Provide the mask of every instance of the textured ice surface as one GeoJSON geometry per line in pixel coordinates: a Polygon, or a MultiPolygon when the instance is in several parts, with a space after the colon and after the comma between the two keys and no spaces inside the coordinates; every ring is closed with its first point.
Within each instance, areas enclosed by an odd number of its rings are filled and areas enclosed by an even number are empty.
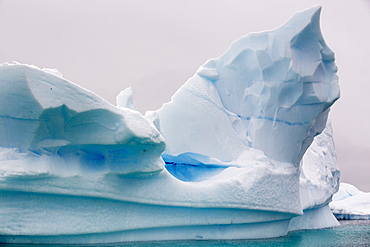
{"type": "Polygon", "coordinates": [[[352,220],[365,219],[370,220],[370,193],[366,193],[359,190],[354,186],[350,184],[346,183],[340,183],[339,191],[333,196],[333,201],[329,204],[331,209],[333,213],[336,217],[338,219],[352,220]]]}
{"type": "MultiPolygon", "coordinates": [[[[127,108],[118,109],[96,95],[46,71],[42,71],[34,67],[16,64],[10,65],[5,64],[0,67],[0,85],[1,89],[0,94],[0,146],[4,148],[13,148],[14,166],[17,166],[18,160],[27,159],[31,160],[27,166],[35,166],[40,167],[42,163],[53,163],[50,169],[63,170],[62,166],[69,166],[73,163],[75,171],[81,170],[85,173],[97,171],[102,172],[130,173],[143,171],[150,172],[163,170],[163,163],[159,156],[164,148],[164,140],[155,127],[137,112],[127,108]]],[[[20,167],[26,172],[27,168],[21,161],[20,167]]],[[[11,149],[3,152],[12,153],[11,149]]],[[[28,170],[34,172],[33,167],[28,170]]],[[[72,169],[67,169],[68,174],[72,169]]]]}
{"type": "Polygon", "coordinates": [[[325,44],[319,28],[319,16],[320,12],[316,7],[301,14],[298,14],[281,27],[273,31],[249,34],[235,41],[221,57],[207,61],[175,94],[170,102],[157,111],[160,119],[160,130],[166,140],[166,155],[176,156],[186,153],[193,153],[215,158],[223,162],[236,161],[242,153],[251,149],[260,149],[269,159],[298,166],[303,155],[315,136],[324,129],[329,106],[339,97],[339,88],[337,83],[336,66],[334,62],[334,54],[325,44]],[[199,137],[199,128],[202,133],[199,137]]]}
{"type": "Polygon", "coordinates": [[[340,176],[339,168],[337,162],[332,132],[331,122],[328,120],[326,127],[320,135],[316,136],[313,142],[304,155],[302,161],[302,166],[299,181],[299,190],[301,202],[301,206],[304,210],[304,215],[293,218],[290,223],[289,230],[308,229],[313,229],[339,225],[330,210],[328,203],[331,201],[332,195],[338,191],[340,176]]]}
{"type": "Polygon", "coordinates": [[[57,71],[16,64],[0,66],[0,210],[0,242],[33,243],[90,243],[147,240],[188,239],[234,239],[274,237],[284,235],[290,230],[331,226],[337,223],[327,205],[338,184],[338,173],[330,125],[320,134],[325,127],[329,108],[339,96],[334,55],[324,42],[319,27],[320,7],[313,7],[297,14],[283,26],[275,30],[247,35],[235,41],[221,57],[210,60],[198,70],[196,74],[177,91],[172,100],[157,111],[146,113],[144,118],[136,109],[130,87],[117,95],[117,108],[96,95],[65,80],[57,71]]]}
{"type": "Polygon", "coordinates": [[[302,207],[306,209],[319,207],[328,204],[333,194],[337,192],[339,187],[340,175],[339,167],[338,167],[331,124],[330,120],[328,120],[327,125],[323,132],[320,135],[316,136],[313,142],[304,155],[302,161],[302,167],[300,177],[300,194],[302,207]]]}
{"type": "MultiPolygon", "coordinates": [[[[251,187],[246,187],[249,196],[257,196],[262,192],[252,185],[263,185],[263,195],[280,194],[279,199],[269,206],[275,210],[286,210],[284,204],[288,201],[302,201],[298,208],[311,211],[326,205],[338,188],[339,174],[330,125],[324,133],[318,136],[303,160],[299,186],[298,181],[302,157],[313,140],[325,127],[329,107],[339,96],[334,55],[324,42],[319,27],[319,8],[313,8],[297,15],[278,29],[266,32],[249,34],[235,41],[221,57],[209,60],[176,92],[171,101],[157,111],[159,118],[159,128],[166,141],[166,149],[163,155],[168,170],[177,177],[185,181],[205,179],[194,175],[206,167],[214,173],[219,172],[226,166],[241,172],[248,171],[248,181],[242,181],[246,184],[252,183],[251,187]],[[271,172],[285,184],[264,184],[264,175],[271,172]]],[[[329,209],[325,207],[329,218],[331,217],[329,209]]]]}

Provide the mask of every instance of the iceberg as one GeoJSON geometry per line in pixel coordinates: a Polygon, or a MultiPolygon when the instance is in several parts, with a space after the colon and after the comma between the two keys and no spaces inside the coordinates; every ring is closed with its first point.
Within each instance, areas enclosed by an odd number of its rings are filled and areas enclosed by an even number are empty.
{"type": "Polygon", "coordinates": [[[64,79],[59,71],[18,64],[4,64],[0,66],[0,197],[0,243],[86,244],[131,241],[189,239],[237,239],[279,237],[292,230],[327,227],[338,224],[328,205],[339,184],[339,176],[330,124],[327,120],[330,107],[340,96],[333,53],[323,39],[319,25],[321,7],[316,6],[295,14],[285,25],[274,30],[249,34],[235,41],[222,56],[208,61],[176,92],[171,101],[163,105],[161,109],[141,115],[135,106],[131,87],[117,95],[117,106],[112,105],[95,94],[64,79]]]}
{"type": "Polygon", "coordinates": [[[337,219],[342,220],[370,220],[370,193],[363,192],[359,190],[354,186],[350,184],[341,182],[339,187],[339,191],[333,195],[332,201],[329,205],[333,213],[337,219]]]}

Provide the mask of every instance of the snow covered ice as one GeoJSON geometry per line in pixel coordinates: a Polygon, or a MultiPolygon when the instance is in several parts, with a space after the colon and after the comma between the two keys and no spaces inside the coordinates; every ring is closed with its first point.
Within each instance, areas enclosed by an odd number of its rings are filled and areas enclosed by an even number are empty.
{"type": "Polygon", "coordinates": [[[153,172],[161,170],[164,162],[159,157],[165,146],[163,138],[155,128],[137,112],[126,108],[118,109],[96,95],[46,71],[42,71],[28,66],[15,64],[0,66],[1,79],[0,84],[2,89],[0,93],[0,114],[1,118],[0,133],[0,145],[4,148],[13,148],[22,153],[28,153],[29,158],[48,156],[51,160],[56,157],[63,163],[57,166],[63,166],[72,163],[78,163],[77,170],[85,169],[91,171],[90,167],[94,165],[94,170],[109,171],[120,173],[131,173],[140,171],[153,172]]]}
{"type": "Polygon", "coordinates": [[[354,186],[350,184],[341,182],[338,193],[333,195],[333,201],[329,205],[333,213],[337,219],[352,220],[359,220],[361,219],[370,220],[370,193],[363,192],[359,190],[354,186]]]}
{"type": "Polygon", "coordinates": [[[130,87],[117,95],[117,106],[112,105],[94,94],[62,78],[60,72],[18,64],[3,64],[0,68],[0,147],[0,243],[92,243],[149,240],[194,239],[239,239],[283,236],[291,230],[332,226],[338,223],[327,206],[339,185],[339,176],[330,124],[327,120],[330,106],[340,97],[333,54],[322,38],[319,25],[320,7],[316,6],[296,14],[286,24],[274,30],[246,35],[235,41],[222,56],[208,61],[176,92],[171,101],[158,110],[146,113],[145,118],[137,111],[130,87]]]}

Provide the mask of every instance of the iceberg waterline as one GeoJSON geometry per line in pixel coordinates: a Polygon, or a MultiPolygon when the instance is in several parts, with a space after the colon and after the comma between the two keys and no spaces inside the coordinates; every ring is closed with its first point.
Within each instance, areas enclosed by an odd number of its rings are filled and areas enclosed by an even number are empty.
{"type": "Polygon", "coordinates": [[[144,117],[137,111],[133,101],[131,88],[119,93],[116,107],[94,94],[66,80],[58,72],[17,64],[3,64],[0,68],[0,194],[0,242],[29,243],[92,243],[149,240],[192,239],[237,239],[274,237],[284,235],[290,230],[327,227],[338,224],[327,205],[340,184],[330,123],[326,121],[330,107],[339,97],[334,54],[324,42],[319,26],[320,7],[316,6],[296,14],[287,23],[275,30],[246,35],[235,41],[223,55],[207,62],[176,92],[171,101],[155,112],[148,112],[144,117]]]}

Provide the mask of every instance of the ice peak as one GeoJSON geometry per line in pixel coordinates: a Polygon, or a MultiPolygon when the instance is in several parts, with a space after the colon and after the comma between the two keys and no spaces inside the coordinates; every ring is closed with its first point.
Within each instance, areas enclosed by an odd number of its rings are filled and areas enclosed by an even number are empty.
{"type": "MultiPolygon", "coordinates": [[[[200,153],[207,156],[214,156],[222,160],[235,159],[240,151],[250,147],[262,150],[270,159],[280,162],[286,162],[298,165],[305,151],[312,141],[314,136],[321,132],[325,126],[327,110],[339,97],[339,87],[337,82],[336,67],[334,60],[334,54],[325,43],[321,34],[319,23],[321,7],[316,6],[296,14],[285,24],[274,30],[257,33],[251,33],[236,40],[224,54],[217,58],[209,60],[199,68],[195,76],[189,80],[174,96],[172,102],[163,106],[158,112],[161,119],[161,127],[168,144],[168,151],[177,155],[186,152],[200,153]],[[230,127],[222,126],[231,130],[227,133],[223,131],[213,134],[218,135],[225,135],[219,140],[231,139],[235,141],[234,135],[238,135],[239,142],[232,145],[233,150],[222,148],[220,141],[210,137],[215,146],[220,143],[220,150],[215,153],[201,145],[200,150],[193,145],[175,144],[171,137],[166,135],[166,123],[170,124],[168,110],[178,120],[182,114],[188,119],[208,118],[207,122],[216,129],[220,121],[229,121],[230,127]],[[212,102],[213,108],[224,116],[208,115],[214,111],[203,112],[198,105],[204,105],[205,101],[212,102]],[[185,113],[183,104],[193,108],[190,112],[185,113]],[[193,95],[185,96],[188,91],[192,91],[193,95]],[[175,106],[179,110],[175,115],[175,106]],[[193,104],[187,98],[192,98],[193,104]]],[[[181,128],[192,129],[191,122],[177,127],[181,128]]],[[[187,132],[178,128],[179,132],[187,132]]],[[[190,142],[189,137],[183,137],[190,142]]]]}
{"type": "Polygon", "coordinates": [[[124,107],[127,108],[137,111],[138,110],[134,101],[133,95],[133,91],[131,87],[129,87],[124,90],[120,92],[116,98],[117,106],[120,108],[124,107]]]}

